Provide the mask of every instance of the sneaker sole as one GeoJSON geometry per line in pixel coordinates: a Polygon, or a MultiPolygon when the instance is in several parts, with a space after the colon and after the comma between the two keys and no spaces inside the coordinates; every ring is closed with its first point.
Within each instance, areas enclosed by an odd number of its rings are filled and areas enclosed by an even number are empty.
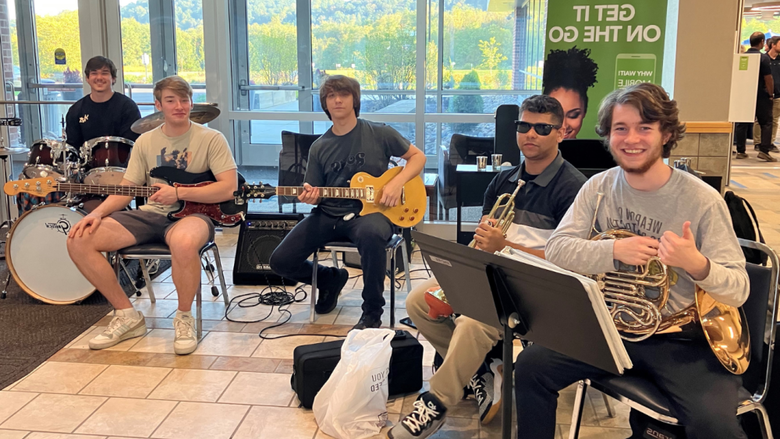
{"type": "Polygon", "coordinates": [[[176,355],[187,355],[193,353],[197,348],[198,344],[197,341],[193,347],[182,348],[178,348],[174,345],[174,351],[176,355]]]}
{"type": "Polygon", "coordinates": [[[95,350],[99,350],[104,349],[115,346],[123,341],[133,338],[139,337],[145,335],[147,331],[147,328],[144,321],[143,325],[129,331],[117,340],[110,342],[106,344],[101,344],[93,343],[93,339],[88,342],[90,349],[95,350]]]}
{"type": "Polygon", "coordinates": [[[501,408],[502,402],[502,392],[501,394],[503,378],[503,364],[497,366],[491,363],[490,368],[494,375],[494,399],[492,404],[481,421],[481,425],[488,425],[498,413],[501,408]]]}

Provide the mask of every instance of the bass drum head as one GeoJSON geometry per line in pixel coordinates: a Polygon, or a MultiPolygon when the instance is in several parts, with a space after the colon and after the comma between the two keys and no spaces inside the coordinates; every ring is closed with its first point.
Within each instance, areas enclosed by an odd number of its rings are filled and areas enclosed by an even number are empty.
{"type": "Polygon", "coordinates": [[[8,235],[6,246],[6,257],[9,268],[14,278],[23,290],[33,297],[50,304],[63,305],[71,304],[86,298],[94,292],[95,288],[80,272],[69,256],[66,244],[67,234],[73,226],[86,215],[83,211],[58,205],[47,205],[27,212],[15,222],[8,235]]]}

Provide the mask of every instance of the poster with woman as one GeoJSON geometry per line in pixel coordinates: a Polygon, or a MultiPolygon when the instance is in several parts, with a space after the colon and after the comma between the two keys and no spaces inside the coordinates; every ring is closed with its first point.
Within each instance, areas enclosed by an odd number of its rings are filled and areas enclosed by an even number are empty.
{"type": "Polygon", "coordinates": [[[591,139],[598,138],[594,128],[599,105],[602,99],[614,89],[642,82],[661,84],[663,63],[664,35],[666,25],[667,5],[666,0],[628,0],[618,4],[603,4],[578,0],[548,0],[548,13],[543,80],[543,93],[554,97],[561,102],[564,112],[565,139],[591,139]]]}

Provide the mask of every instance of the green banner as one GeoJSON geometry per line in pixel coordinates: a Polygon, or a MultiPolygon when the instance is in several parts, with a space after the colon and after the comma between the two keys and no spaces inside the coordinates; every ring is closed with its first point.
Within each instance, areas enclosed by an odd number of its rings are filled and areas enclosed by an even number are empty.
{"type": "Polygon", "coordinates": [[[598,138],[594,128],[600,101],[614,89],[641,82],[661,84],[667,0],[625,0],[619,4],[586,3],[581,0],[548,0],[547,27],[543,84],[544,93],[557,98],[564,108],[564,123],[566,130],[566,138],[598,138]]]}

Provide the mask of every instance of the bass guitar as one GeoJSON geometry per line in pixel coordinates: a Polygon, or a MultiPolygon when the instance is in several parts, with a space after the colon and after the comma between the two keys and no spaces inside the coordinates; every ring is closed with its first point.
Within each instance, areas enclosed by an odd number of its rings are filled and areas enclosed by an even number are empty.
{"type": "MultiPolygon", "coordinates": [[[[380,213],[385,216],[395,225],[405,228],[411,227],[419,223],[425,215],[427,204],[425,186],[421,176],[416,176],[406,183],[402,190],[400,202],[396,207],[390,207],[378,204],[382,197],[382,188],[391,180],[402,171],[403,167],[393,167],[378,177],[374,177],[364,172],[355,173],[350,182],[350,187],[320,187],[321,198],[353,199],[361,201],[363,205],[360,215],[366,215],[374,213],[380,213]]],[[[289,196],[296,197],[304,191],[303,186],[282,186],[274,187],[270,185],[261,183],[256,185],[244,185],[237,195],[244,199],[265,199],[275,196],[289,196]]]]}
{"type": "MultiPolygon", "coordinates": [[[[78,194],[116,195],[139,197],[149,197],[160,189],[156,187],[121,185],[101,185],[61,182],[52,177],[22,180],[10,181],[3,186],[6,194],[13,196],[21,192],[43,197],[52,192],[68,192],[78,194]]],[[[177,220],[192,214],[199,213],[209,217],[217,226],[230,227],[238,225],[245,217],[247,210],[247,205],[242,198],[236,196],[232,199],[221,203],[210,204],[181,200],[181,205],[178,210],[168,213],[168,217],[172,220],[177,220]]],[[[149,172],[151,177],[164,180],[173,187],[201,187],[214,183],[216,180],[212,172],[198,173],[191,173],[172,167],[156,167],[149,172]]],[[[243,178],[239,177],[239,190],[234,195],[244,193],[244,183],[243,178]]]]}

